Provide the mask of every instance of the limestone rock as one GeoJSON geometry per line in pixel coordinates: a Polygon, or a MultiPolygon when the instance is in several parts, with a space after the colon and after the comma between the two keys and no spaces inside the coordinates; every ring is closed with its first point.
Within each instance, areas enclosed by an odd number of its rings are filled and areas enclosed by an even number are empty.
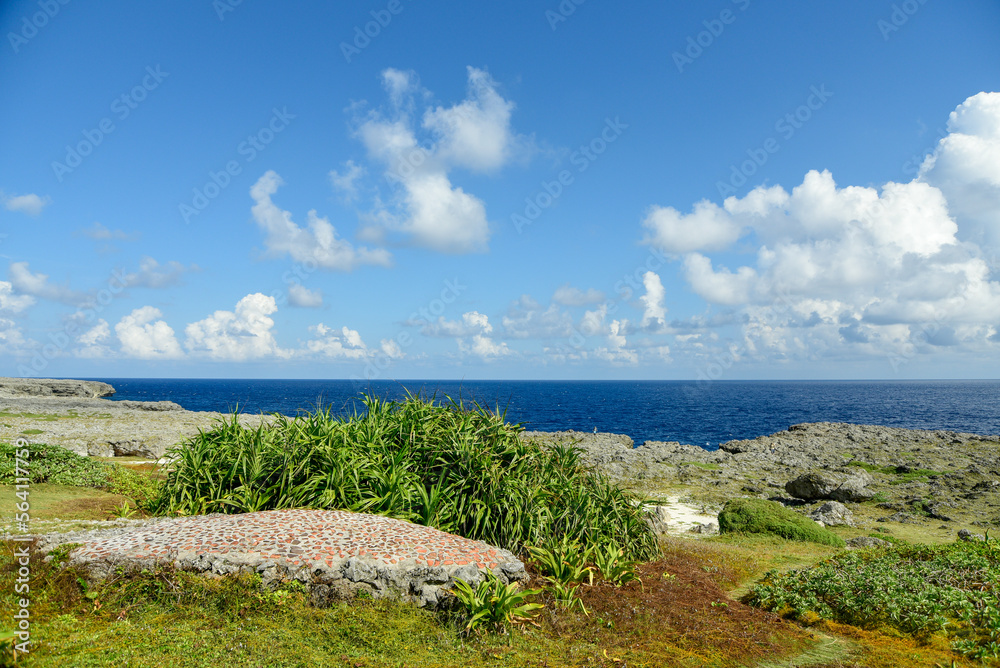
{"type": "Polygon", "coordinates": [[[839,526],[843,525],[854,526],[854,516],[851,510],[842,504],[836,501],[828,501],[812,512],[809,516],[813,520],[821,523],[826,526],[839,526]]]}
{"type": "Polygon", "coordinates": [[[969,542],[980,541],[985,541],[985,537],[980,534],[975,534],[967,529],[963,529],[958,532],[958,538],[963,541],[969,542]]]}
{"type": "Polygon", "coordinates": [[[839,486],[840,481],[827,473],[811,472],[800,476],[786,483],[785,490],[792,497],[810,501],[830,498],[830,493],[839,486]]]}
{"type": "Polygon", "coordinates": [[[667,533],[671,517],[668,506],[658,505],[648,505],[643,508],[646,512],[646,520],[655,533],[662,535],[667,533]]]}
{"type": "Polygon", "coordinates": [[[846,476],[825,472],[817,472],[813,471],[799,476],[785,484],[785,491],[793,497],[809,501],[829,499],[841,502],[857,502],[869,500],[874,496],[874,492],[867,487],[874,480],[867,472],[863,471],[846,476]]]}
{"type": "Polygon", "coordinates": [[[859,549],[888,546],[890,543],[882,539],[868,536],[860,536],[847,540],[847,547],[859,549]]]}
{"type": "Polygon", "coordinates": [[[115,389],[109,384],[96,381],[16,378],[1,377],[0,382],[0,397],[56,397],[79,398],[97,398],[110,396],[115,393],[115,389]]]}
{"type": "Polygon", "coordinates": [[[689,529],[689,533],[692,533],[704,535],[713,535],[719,533],[719,528],[717,524],[713,522],[706,523],[702,523],[696,524],[689,529]]]}

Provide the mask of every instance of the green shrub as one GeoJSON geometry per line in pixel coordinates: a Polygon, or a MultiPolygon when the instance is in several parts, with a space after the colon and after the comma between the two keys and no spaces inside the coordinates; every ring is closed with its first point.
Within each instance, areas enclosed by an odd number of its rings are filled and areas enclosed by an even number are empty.
{"type": "Polygon", "coordinates": [[[538,614],[533,612],[543,608],[543,604],[531,603],[528,599],[541,593],[540,589],[531,589],[521,590],[516,583],[504,584],[490,570],[481,570],[481,579],[475,589],[462,579],[456,580],[453,592],[461,606],[461,615],[466,622],[465,629],[468,633],[482,627],[492,631],[499,631],[531,620],[538,614]]]}
{"type": "Polygon", "coordinates": [[[868,629],[888,627],[920,638],[943,632],[952,642],[954,649],[972,658],[1000,658],[1000,606],[996,590],[1000,582],[1000,544],[992,540],[933,546],[895,544],[875,552],[864,550],[843,552],[813,567],[781,574],[771,571],[747,596],[749,603],[789,616],[804,618],[812,615],[868,629]]]}
{"type": "Polygon", "coordinates": [[[147,503],[156,497],[159,491],[159,483],[149,475],[135,471],[124,466],[112,464],[108,476],[107,491],[124,496],[134,500],[141,505],[147,503]]]}
{"type": "MultiPolygon", "coordinates": [[[[109,463],[79,455],[61,446],[42,444],[31,444],[28,448],[30,456],[27,460],[30,484],[44,483],[95,488],[125,496],[143,503],[158,494],[158,483],[149,476],[113,463],[109,463]]],[[[17,450],[22,449],[8,444],[0,444],[0,484],[14,485],[17,477],[15,469],[17,450]]]]}
{"type": "MultiPolygon", "coordinates": [[[[82,456],[60,446],[43,444],[31,444],[28,448],[29,452],[28,465],[30,483],[49,483],[106,489],[108,482],[108,478],[111,468],[108,464],[82,456]]],[[[11,485],[15,484],[15,453],[22,448],[7,444],[0,444],[0,484],[11,485]]]]}
{"type": "Polygon", "coordinates": [[[365,414],[342,419],[322,410],[296,418],[277,416],[273,423],[245,429],[234,415],[170,451],[174,467],[149,509],[160,514],[234,513],[296,507],[339,509],[385,515],[420,523],[519,552],[526,545],[548,545],[562,537],[579,541],[584,548],[607,542],[618,543],[630,559],[649,559],[658,552],[657,540],[645,521],[641,500],[583,468],[576,447],[559,445],[544,447],[520,439],[521,426],[507,423],[502,415],[476,405],[472,410],[452,401],[441,404],[411,396],[404,402],[388,402],[372,397],[364,397],[365,414]]]}
{"type": "Polygon", "coordinates": [[[844,545],[844,541],[836,535],[820,526],[814,521],[776,502],[760,499],[741,498],[727,502],[718,516],[720,533],[752,533],[771,534],[790,540],[812,542],[840,547],[844,545]]]}

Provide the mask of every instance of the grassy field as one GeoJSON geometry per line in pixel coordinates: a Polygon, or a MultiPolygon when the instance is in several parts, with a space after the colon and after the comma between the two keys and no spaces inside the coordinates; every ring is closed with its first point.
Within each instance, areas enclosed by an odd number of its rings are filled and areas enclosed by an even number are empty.
{"type": "MultiPolygon", "coordinates": [[[[469,630],[472,611],[457,603],[449,610],[433,612],[390,601],[355,600],[324,608],[313,607],[302,587],[292,582],[271,590],[251,576],[215,578],[161,569],[93,583],[61,562],[65,554],[33,554],[30,563],[32,652],[10,665],[10,647],[0,654],[0,665],[53,666],[589,666],[852,667],[893,668],[995,665],[990,643],[1000,629],[990,597],[995,601],[1000,568],[996,542],[916,548],[897,536],[890,548],[852,553],[830,545],[785,540],[773,535],[729,534],[706,539],[664,537],[647,548],[643,522],[632,522],[636,496],[609,489],[580,468],[570,449],[547,453],[521,448],[515,427],[479,408],[420,404],[376,406],[369,419],[335,421],[329,415],[247,431],[230,422],[188,444],[168,472],[92,460],[76,462],[54,451],[41,479],[31,486],[31,514],[38,530],[115,516],[123,501],[149,511],[192,511],[177,500],[220,504],[212,510],[248,511],[224,500],[247,502],[247,483],[268,491],[272,508],[291,503],[324,507],[336,489],[342,507],[381,512],[469,533],[495,527],[494,520],[469,521],[464,509],[496,501],[513,489],[525,500],[545,500],[556,513],[519,512],[519,531],[497,534],[525,558],[532,580],[525,587],[539,592],[524,599],[542,606],[532,618],[469,630]],[[858,591],[885,588],[898,580],[916,597],[929,592],[953,602],[952,612],[928,603],[926,618],[910,615],[906,624],[892,621],[893,602],[901,595],[865,598],[868,607],[882,605],[888,614],[864,619],[849,614],[858,591]],[[317,472],[333,466],[366,472],[347,483],[319,488],[317,472]],[[494,486],[493,497],[474,496],[461,482],[467,476],[494,486]],[[606,554],[629,542],[640,547],[610,566],[606,554]],[[630,571],[615,587],[611,572],[630,571]],[[603,524],[594,523],[608,512],[620,514],[603,524]],[[462,465],[458,475],[451,479],[442,472],[462,465]]],[[[0,600],[5,611],[17,609],[18,543],[0,543],[0,600]]],[[[9,524],[17,500],[10,485],[2,487],[1,518],[9,524]]],[[[8,472],[0,445],[0,482],[8,472]]],[[[863,532],[837,528],[843,539],[863,532]]]]}

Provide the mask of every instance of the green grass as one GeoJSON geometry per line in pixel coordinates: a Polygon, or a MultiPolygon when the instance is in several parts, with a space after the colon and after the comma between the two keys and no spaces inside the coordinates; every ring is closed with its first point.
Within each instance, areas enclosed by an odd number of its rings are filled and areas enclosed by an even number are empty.
{"type": "Polygon", "coordinates": [[[856,626],[865,629],[891,628],[913,637],[924,638],[936,633],[943,633],[952,640],[954,649],[974,659],[1000,659],[1000,604],[997,593],[1000,582],[1000,544],[992,540],[988,542],[959,542],[936,546],[895,544],[885,548],[841,553],[813,567],[784,574],[769,573],[762,583],[752,588],[748,601],[766,609],[807,620],[813,617],[856,626]]]}
{"type": "Polygon", "coordinates": [[[23,418],[47,421],[55,421],[61,419],[65,419],[79,417],[75,414],[50,414],[32,413],[5,411],[0,411],[0,417],[5,418],[23,418]]]}
{"type": "MultiPolygon", "coordinates": [[[[45,483],[38,483],[30,486],[30,516],[32,522],[58,519],[62,520],[61,525],[71,525],[74,520],[107,520],[112,508],[123,501],[123,496],[112,492],[83,487],[45,483]]],[[[0,488],[0,520],[6,527],[14,520],[15,504],[19,501],[15,496],[16,487],[3,484],[0,488]]],[[[51,530],[43,525],[32,526],[33,531],[51,530]]]]}
{"type": "Polygon", "coordinates": [[[235,414],[168,453],[173,465],[159,495],[146,509],[161,514],[235,513],[295,507],[339,509],[385,515],[415,522],[519,552],[527,545],[547,545],[565,536],[586,546],[608,542],[622,546],[630,559],[652,558],[658,549],[655,537],[645,521],[640,499],[581,467],[578,449],[568,445],[541,446],[520,440],[521,427],[478,405],[470,409],[452,401],[440,404],[411,396],[406,402],[388,402],[366,396],[364,414],[346,418],[333,417],[327,409],[293,419],[283,416],[254,428],[241,427],[235,414]]]}
{"type": "MultiPolygon", "coordinates": [[[[171,667],[216,666],[252,667],[267,666],[505,666],[540,665],[533,657],[549,660],[549,665],[567,665],[559,657],[566,651],[558,639],[518,631],[510,635],[463,638],[458,624],[429,611],[394,601],[356,601],[319,609],[310,606],[301,586],[289,584],[272,591],[262,587],[257,576],[209,578],[166,570],[110,579],[106,584],[87,588],[74,569],[58,569],[42,562],[41,555],[32,560],[32,650],[25,665],[81,668],[102,666],[171,667]]],[[[9,552],[14,548],[8,543],[0,556],[0,598],[5,610],[15,610],[14,585],[17,565],[9,552]]]]}
{"type": "Polygon", "coordinates": [[[721,533],[765,534],[778,536],[785,539],[811,542],[839,547],[844,545],[844,541],[837,535],[825,529],[812,520],[776,502],[760,499],[741,498],[728,501],[719,514],[719,525],[721,533]]]}
{"type": "Polygon", "coordinates": [[[684,462],[680,464],[683,466],[693,466],[705,470],[721,470],[721,465],[715,463],[695,462],[684,462]]]}
{"type": "Polygon", "coordinates": [[[43,433],[45,433],[44,430],[36,429],[28,429],[20,432],[23,435],[35,435],[43,433]]]}
{"type": "MultiPolygon", "coordinates": [[[[46,563],[38,552],[30,560],[33,651],[24,666],[304,666],[487,668],[595,666],[755,666],[762,655],[771,658],[795,654],[811,646],[804,634],[785,622],[725,598],[693,561],[670,562],[678,574],[675,584],[657,582],[662,564],[644,584],[584,586],[593,605],[602,605],[604,620],[559,608],[543,594],[544,610],[521,610],[529,614],[541,612],[534,625],[511,622],[499,625],[500,633],[466,633],[467,620],[461,614],[427,611],[394,601],[353,600],[322,608],[311,607],[301,585],[292,582],[267,590],[256,575],[205,577],[164,568],[126,575],[114,574],[103,584],[87,585],[75,569],[61,566],[65,553],[46,563]],[[671,613],[671,628],[665,628],[663,613],[671,613]],[[692,595],[702,602],[696,608],[689,605],[692,595]],[[655,590],[658,596],[642,598],[655,590]]],[[[14,557],[14,543],[0,543],[0,606],[9,611],[16,608],[15,584],[19,565],[14,557]]]]}

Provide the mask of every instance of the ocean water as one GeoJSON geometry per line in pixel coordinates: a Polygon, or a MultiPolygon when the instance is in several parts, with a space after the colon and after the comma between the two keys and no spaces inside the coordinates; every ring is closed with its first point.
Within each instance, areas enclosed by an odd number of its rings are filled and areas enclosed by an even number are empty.
{"type": "Polygon", "coordinates": [[[647,441],[678,441],[715,450],[720,443],[738,438],[753,438],[782,430],[801,422],[850,422],[916,429],[945,429],[983,434],[1000,434],[1000,381],[720,381],[701,383],[690,381],[373,381],[362,386],[350,380],[247,380],[95,378],[112,384],[117,391],[114,400],[173,401],[190,410],[227,412],[239,407],[240,411],[291,414],[328,405],[335,413],[348,415],[364,409],[359,400],[366,391],[388,399],[403,399],[407,392],[472,401],[506,412],[508,421],[522,423],[526,428],[547,431],[570,429],[628,434],[638,445],[647,441]]]}
{"type": "Polygon", "coordinates": [[[404,399],[406,391],[477,402],[506,412],[507,419],[531,429],[548,431],[570,429],[628,434],[638,445],[648,440],[677,441],[714,449],[724,441],[770,434],[801,422],[835,421],[925,429],[943,429],[984,434],[1000,434],[1000,381],[717,381],[700,383],[689,381],[373,381],[363,385],[347,380],[100,379],[116,387],[115,400],[173,401],[190,410],[261,412],[292,415],[323,405],[342,415],[364,410],[359,399],[365,391],[389,399],[404,399]]]}

